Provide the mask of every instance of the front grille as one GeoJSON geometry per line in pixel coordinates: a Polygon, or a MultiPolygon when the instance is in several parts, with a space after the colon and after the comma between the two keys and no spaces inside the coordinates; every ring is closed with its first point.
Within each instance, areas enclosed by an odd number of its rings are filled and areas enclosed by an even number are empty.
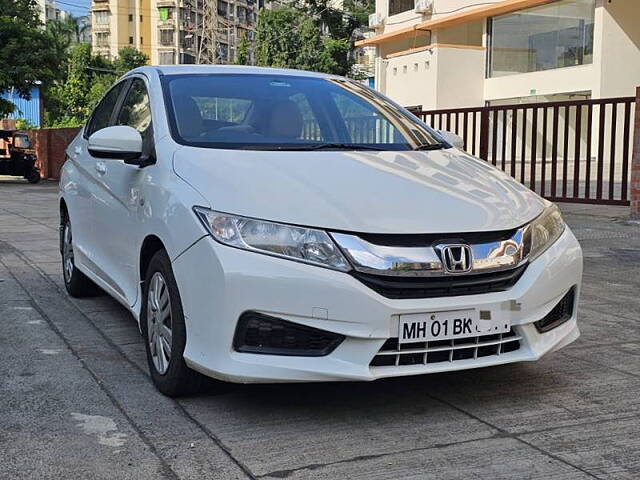
{"type": "Polygon", "coordinates": [[[508,333],[472,337],[454,340],[447,340],[398,344],[398,338],[391,338],[387,340],[370,363],[370,367],[400,366],[409,365],[426,365],[445,362],[450,362],[494,356],[499,356],[519,349],[521,337],[511,328],[508,333]]]}
{"type": "Polygon", "coordinates": [[[330,353],[344,340],[344,336],[326,331],[298,324],[281,319],[254,312],[246,312],[240,318],[235,332],[233,345],[235,350],[239,352],[278,355],[305,356],[324,356],[330,353]]]}
{"type": "Polygon", "coordinates": [[[454,275],[439,277],[398,277],[368,274],[360,272],[353,272],[352,275],[364,284],[378,293],[390,299],[408,299],[459,296],[498,292],[508,290],[519,280],[526,268],[526,264],[516,268],[506,271],[469,275],[454,275]]]}

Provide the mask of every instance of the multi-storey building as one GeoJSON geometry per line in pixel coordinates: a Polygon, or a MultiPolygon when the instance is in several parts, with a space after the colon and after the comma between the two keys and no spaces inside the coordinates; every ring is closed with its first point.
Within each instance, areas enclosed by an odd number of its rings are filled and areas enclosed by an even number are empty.
{"type": "Polygon", "coordinates": [[[256,0],[92,0],[93,30],[93,48],[96,53],[113,57],[125,46],[132,46],[149,56],[151,64],[183,64],[196,63],[199,47],[203,32],[203,14],[205,1],[214,2],[214,9],[217,27],[215,31],[216,45],[216,61],[220,63],[229,63],[235,60],[237,46],[244,35],[252,44],[254,37],[257,8],[256,0]]]}
{"type": "Polygon", "coordinates": [[[37,0],[37,4],[41,23],[45,24],[49,21],[56,20],[60,20],[64,19],[67,13],[59,8],[54,0],[37,0]]]}
{"type": "Polygon", "coordinates": [[[640,1],[636,0],[376,0],[376,13],[370,16],[370,25],[377,34],[357,44],[376,48],[375,73],[376,88],[405,106],[421,109],[453,108],[489,104],[532,102],[573,98],[601,98],[633,95],[640,80],[640,1]]]}

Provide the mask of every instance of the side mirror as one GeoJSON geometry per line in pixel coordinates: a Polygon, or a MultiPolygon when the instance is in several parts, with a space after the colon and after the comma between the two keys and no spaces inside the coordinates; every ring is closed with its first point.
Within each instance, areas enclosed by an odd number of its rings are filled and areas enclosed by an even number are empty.
{"type": "Polygon", "coordinates": [[[454,133],[447,131],[440,130],[438,133],[446,142],[457,148],[462,149],[464,148],[464,140],[458,135],[454,133]]]}
{"type": "Polygon", "coordinates": [[[123,159],[125,162],[139,159],[142,154],[142,138],[139,132],[130,126],[111,126],[97,131],[90,136],[88,140],[88,150],[91,155],[97,158],[112,159],[123,159]]]}

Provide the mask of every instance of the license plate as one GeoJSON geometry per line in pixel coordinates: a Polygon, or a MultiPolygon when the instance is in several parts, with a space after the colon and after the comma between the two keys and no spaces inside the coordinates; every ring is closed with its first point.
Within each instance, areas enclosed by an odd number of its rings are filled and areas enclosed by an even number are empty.
{"type": "Polygon", "coordinates": [[[399,343],[406,343],[456,339],[509,332],[510,324],[502,320],[492,319],[491,312],[486,311],[480,312],[474,309],[446,311],[404,315],[400,315],[399,330],[399,343]]]}

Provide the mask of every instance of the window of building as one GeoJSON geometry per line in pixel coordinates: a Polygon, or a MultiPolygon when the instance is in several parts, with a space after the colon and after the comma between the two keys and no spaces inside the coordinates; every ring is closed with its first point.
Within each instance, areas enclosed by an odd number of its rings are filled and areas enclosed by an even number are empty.
{"type": "Polygon", "coordinates": [[[134,40],[132,36],[130,36],[129,39],[129,44],[133,44],[134,42],[134,40]]]}
{"type": "Polygon", "coordinates": [[[169,29],[160,29],[159,34],[160,32],[160,44],[164,46],[170,46],[174,45],[174,31],[169,29]]]}
{"type": "Polygon", "coordinates": [[[180,31],[180,44],[182,48],[191,49],[194,45],[194,34],[189,31],[180,31]]]}
{"type": "Polygon", "coordinates": [[[492,18],[489,22],[490,46],[489,77],[497,77],[521,73],[534,72],[593,63],[593,47],[595,0],[562,0],[550,4],[492,18]]]}
{"type": "Polygon", "coordinates": [[[108,46],[109,42],[109,33],[107,32],[99,32],[95,34],[96,36],[96,45],[100,47],[107,46],[108,46]]]}
{"type": "Polygon", "coordinates": [[[107,11],[96,11],[95,14],[95,23],[98,25],[103,25],[108,24],[109,20],[109,12],[107,11]]]}
{"type": "Polygon", "coordinates": [[[217,8],[218,10],[218,15],[225,17],[227,16],[228,10],[228,3],[224,1],[218,0],[217,8]]]}
{"type": "Polygon", "coordinates": [[[247,21],[247,11],[245,7],[239,6],[237,8],[237,17],[238,21],[242,23],[246,23],[247,21]]]}
{"type": "Polygon", "coordinates": [[[141,35],[140,39],[140,43],[142,46],[143,42],[143,38],[141,35]]]}
{"type": "Polygon", "coordinates": [[[173,51],[167,51],[163,52],[159,52],[159,63],[162,65],[170,65],[175,63],[175,55],[173,51]]]}
{"type": "Polygon", "coordinates": [[[217,52],[221,60],[226,62],[229,58],[229,47],[227,44],[223,43],[218,43],[217,46],[217,52]]]}
{"type": "Polygon", "coordinates": [[[129,22],[133,22],[133,14],[129,14],[128,16],[128,20],[129,22]]]}
{"type": "Polygon", "coordinates": [[[143,15],[141,15],[139,16],[140,22],[143,22],[143,15]]]}
{"type": "Polygon", "coordinates": [[[413,10],[414,6],[414,0],[389,0],[389,11],[388,15],[390,16],[401,13],[406,11],[413,10]]]}

